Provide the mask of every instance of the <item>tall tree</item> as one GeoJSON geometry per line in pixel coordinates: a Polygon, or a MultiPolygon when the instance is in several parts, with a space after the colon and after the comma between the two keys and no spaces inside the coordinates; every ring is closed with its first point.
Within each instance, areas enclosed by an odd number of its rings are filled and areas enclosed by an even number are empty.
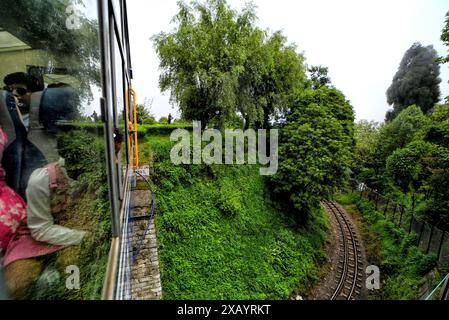
{"type": "Polygon", "coordinates": [[[312,66],[308,69],[310,80],[310,84],[313,89],[317,89],[324,86],[328,86],[331,84],[331,80],[328,74],[329,71],[327,67],[324,67],[320,65],[321,66],[312,66]]]}
{"type": "Polygon", "coordinates": [[[429,120],[418,106],[414,105],[402,111],[395,119],[381,127],[377,150],[377,158],[383,161],[397,149],[404,148],[409,143],[413,141],[425,128],[428,124],[429,120]]]}
{"type": "MultiPolygon", "coordinates": [[[[445,45],[449,47],[449,11],[446,15],[445,25],[442,31],[441,39],[445,45]]],[[[446,57],[442,57],[440,58],[440,62],[445,63],[449,63],[449,53],[446,57]]],[[[449,95],[447,98],[446,96],[446,101],[449,101],[449,95]]]]}
{"type": "Polygon", "coordinates": [[[266,62],[265,71],[261,76],[262,81],[256,87],[256,94],[264,98],[264,104],[262,105],[263,115],[262,128],[269,128],[270,117],[275,118],[282,118],[286,112],[290,109],[292,103],[294,102],[296,91],[303,88],[306,81],[304,61],[304,57],[296,52],[296,46],[287,44],[287,39],[283,36],[281,32],[275,32],[266,42],[264,46],[267,58],[266,62]]]}
{"type": "Polygon", "coordinates": [[[308,217],[311,211],[318,207],[321,200],[330,196],[338,186],[342,185],[349,174],[353,145],[353,122],[346,119],[355,119],[352,107],[341,92],[332,88],[323,87],[317,90],[309,89],[299,95],[294,107],[288,115],[286,125],[281,129],[279,153],[280,162],[278,172],[271,180],[274,192],[295,210],[299,222],[304,222],[308,217]],[[346,114],[345,118],[341,114],[346,114]]]}
{"type": "MultiPolygon", "coordinates": [[[[449,11],[446,15],[445,25],[442,31],[441,39],[445,45],[449,47],[449,11]]],[[[441,58],[441,62],[446,63],[448,63],[449,61],[449,53],[448,56],[441,58]]]]}
{"type": "Polygon", "coordinates": [[[154,119],[154,116],[152,112],[151,113],[151,108],[153,104],[153,99],[148,99],[146,97],[142,104],[138,104],[136,105],[136,109],[137,123],[142,124],[144,120],[151,118],[154,119]]]}
{"type": "Polygon", "coordinates": [[[387,172],[394,182],[401,190],[404,194],[410,191],[416,193],[425,181],[427,172],[426,167],[423,163],[423,159],[431,152],[432,145],[421,140],[416,140],[407,145],[405,148],[395,150],[387,159],[386,166],[387,172]]]}
{"type": "Polygon", "coordinates": [[[209,0],[204,3],[194,2],[191,7],[179,1],[179,12],[174,19],[178,29],[171,33],[160,33],[154,37],[156,49],[160,59],[160,66],[163,72],[160,77],[160,86],[163,91],[171,90],[171,101],[179,105],[183,117],[187,120],[201,120],[203,128],[212,121],[223,123],[232,117],[236,108],[236,91],[239,77],[243,71],[245,61],[248,55],[245,45],[255,16],[253,7],[249,6],[239,14],[228,6],[225,0],[209,0]]]}
{"type": "Polygon", "coordinates": [[[449,230],[449,104],[436,107],[430,118],[430,124],[424,138],[428,142],[434,145],[432,155],[425,159],[432,174],[426,184],[426,191],[428,192],[429,198],[425,212],[434,224],[442,225],[447,230],[449,230]]]}
{"type": "Polygon", "coordinates": [[[393,105],[393,110],[387,111],[386,120],[390,121],[396,117],[402,110],[411,105],[415,104],[420,107],[424,113],[428,113],[440,99],[440,90],[439,85],[442,81],[439,77],[440,73],[440,68],[437,60],[438,58],[436,50],[431,46],[424,47],[419,43],[414,43],[406,52],[394,77],[391,85],[387,91],[387,100],[390,105],[393,105]]]}
{"type": "Polygon", "coordinates": [[[46,65],[42,65],[48,73],[58,65],[64,66],[63,72],[75,76],[80,82],[80,97],[92,99],[92,85],[100,86],[100,51],[98,37],[98,21],[88,18],[83,14],[79,15],[80,27],[72,30],[66,27],[66,22],[68,18],[67,10],[68,6],[76,4],[84,5],[84,0],[43,0],[37,1],[15,0],[0,0],[0,26],[29,45],[34,49],[40,49],[46,52],[48,61],[46,65]]]}
{"type": "Polygon", "coordinates": [[[362,120],[355,124],[354,139],[355,137],[356,145],[354,151],[354,161],[352,170],[356,178],[369,184],[367,185],[372,185],[372,180],[374,175],[373,166],[375,162],[375,155],[380,127],[379,123],[372,121],[362,120]]]}
{"type": "Polygon", "coordinates": [[[179,2],[180,10],[175,19],[178,25],[176,30],[171,34],[161,33],[154,37],[156,48],[161,61],[160,65],[163,72],[160,78],[160,86],[163,91],[170,90],[172,102],[177,103],[181,110],[183,118],[187,120],[200,120],[204,126],[211,122],[222,124],[234,120],[237,112],[245,121],[246,127],[253,126],[268,128],[270,124],[270,119],[281,115],[289,108],[295,90],[304,86],[305,78],[304,57],[296,52],[295,46],[289,44],[280,31],[270,35],[254,26],[256,17],[253,5],[247,5],[240,14],[229,8],[225,0],[207,0],[203,3],[194,2],[192,7],[179,2]]]}

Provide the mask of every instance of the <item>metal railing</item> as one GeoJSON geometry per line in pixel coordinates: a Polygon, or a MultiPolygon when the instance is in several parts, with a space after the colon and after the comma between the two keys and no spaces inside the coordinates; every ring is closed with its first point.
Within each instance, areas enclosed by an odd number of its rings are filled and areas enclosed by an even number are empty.
{"type": "Polygon", "coordinates": [[[441,287],[441,291],[439,295],[438,300],[446,300],[448,299],[449,287],[449,273],[448,273],[432,292],[424,299],[427,300],[432,300],[436,299],[434,297],[435,295],[441,287]]]}
{"type": "Polygon", "coordinates": [[[436,255],[439,266],[443,268],[449,268],[449,233],[434,226],[425,221],[421,220],[405,207],[399,204],[391,198],[382,195],[376,191],[368,187],[365,183],[354,180],[350,180],[350,188],[353,193],[357,192],[360,193],[360,199],[365,198],[374,204],[376,210],[385,216],[389,220],[393,222],[396,226],[402,228],[408,235],[413,233],[417,235],[417,245],[423,252],[427,254],[431,253],[436,255]]]}

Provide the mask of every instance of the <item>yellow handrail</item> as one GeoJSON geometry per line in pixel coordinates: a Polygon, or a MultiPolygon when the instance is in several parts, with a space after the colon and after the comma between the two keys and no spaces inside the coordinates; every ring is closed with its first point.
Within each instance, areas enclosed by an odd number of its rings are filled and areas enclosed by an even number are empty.
{"type": "Polygon", "coordinates": [[[126,112],[128,127],[128,145],[129,149],[128,149],[130,157],[130,163],[132,167],[137,167],[139,164],[139,150],[138,145],[137,122],[137,107],[136,92],[130,87],[129,92],[133,98],[133,123],[129,123],[129,116],[130,112],[129,107],[129,94],[126,95],[126,112]]]}
{"type": "Polygon", "coordinates": [[[138,144],[137,124],[137,107],[136,92],[132,89],[131,88],[131,93],[133,97],[133,101],[134,123],[134,141],[135,149],[134,160],[136,168],[138,165],[139,167],[139,156],[138,151],[139,153],[138,144]]]}

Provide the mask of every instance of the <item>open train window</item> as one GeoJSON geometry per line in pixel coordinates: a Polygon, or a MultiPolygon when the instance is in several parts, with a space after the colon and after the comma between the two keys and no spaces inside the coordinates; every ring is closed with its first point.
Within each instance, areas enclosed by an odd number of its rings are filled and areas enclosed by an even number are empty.
{"type": "Polygon", "coordinates": [[[10,297],[20,299],[100,299],[108,265],[111,243],[120,233],[121,224],[119,212],[123,207],[125,190],[124,186],[128,161],[126,157],[121,158],[121,144],[127,142],[124,138],[117,144],[117,128],[124,134],[125,128],[119,124],[120,115],[124,116],[126,95],[129,86],[123,37],[111,38],[105,42],[104,27],[110,18],[103,10],[114,12],[117,35],[123,34],[122,1],[70,0],[44,0],[40,1],[2,0],[0,4],[0,188],[9,192],[0,192],[0,270],[10,297]]]}

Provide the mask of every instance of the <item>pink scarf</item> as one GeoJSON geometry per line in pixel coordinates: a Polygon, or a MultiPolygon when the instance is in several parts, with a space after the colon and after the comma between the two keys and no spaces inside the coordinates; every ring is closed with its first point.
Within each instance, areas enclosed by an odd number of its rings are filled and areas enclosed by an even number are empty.
{"type": "MultiPolygon", "coordinates": [[[[27,204],[19,195],[6,185],[5,180],[5,171],[0,166],[0,252],[4,256],[3,265],[6,266],[18,260],[32,258],[52,253],[64,248],[61,246],[56,246],[36,241],[32,237],[26,221],[27,216],[26,212],[27,204]]],[[[7,142],[7,136],[0,127],[0,161],[1,161],[4,148],[7,142]]]]}

